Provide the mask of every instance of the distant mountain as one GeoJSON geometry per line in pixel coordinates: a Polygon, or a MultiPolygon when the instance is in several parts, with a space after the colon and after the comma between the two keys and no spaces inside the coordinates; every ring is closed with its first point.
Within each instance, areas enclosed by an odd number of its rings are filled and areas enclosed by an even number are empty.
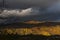
{"type": "Polygon", "coordinates": [[[30,21],[26,21],[23,23],[30,24],[35,24],[44,23],[44,21],[40,22],[41,21],[31,20],[30,21]]]}
{"type": "Polygon", "coordinates": [[[47,25],[60,25],[60,22],[56,22],[44,21],[40,21],[33,20],[29,21],[26,21],[22,23],[31,24],[36,24],[47,25]]]}
{"type": "Polygon", "coordinates": [[[10,24],[1,24],[0,27],[5,27],[3,28],[8,27],[16,28],[15,27],[21,28],[25,28],[28,27],[26,28],[35,27],[43,27],[46,26],[47,27],[58,26],[56,25],[60,26],[60,22],[44,22],[43,20],[43,22],[32,20],[34,21],[27,21],[21,22],[17,22],[10,24]]]}

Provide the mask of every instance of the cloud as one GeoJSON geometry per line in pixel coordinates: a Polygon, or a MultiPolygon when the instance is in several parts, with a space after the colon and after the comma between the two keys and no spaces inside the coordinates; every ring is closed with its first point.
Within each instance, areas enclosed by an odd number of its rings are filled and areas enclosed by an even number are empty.
{"type": "Polygon", "coordinates": [[[0,15],[0,20],[1,22],[0,23],[6,23],[4,24],[10,23],[17,22],[21,21],[20,22],[23,20],[24,21],[23,19],[26,19],[24,18],[25,16],[28,20],[27,16],[29,16],[29,17],[34,15],[38,15],[39,11],[39,9],[33,8],[26,8],[28,9],[23,9],[19,10],[21,9],[9,10],[7,9],[3,11],[0,15]]]}
{"type": "MultiPolygon", "coordinates": [[[[16,2],[16,0],[14,1],[14,0],[10,0],[9,2],[8,0],[5,1],[10,5],[10,7],[12,7],[13,8],[15,3],[16,4],[15,6],[17,6],[18,7],[17,4],[20,5],[20,6],[19,6],[20,8],[22,7],[22,9],[6,9],[0,14],[0,23],[3,23],[3,24],[14,23],[14,22],[22,22],[22,21],[27,21],[27,20],[39,20],[39,21],[57,21],[60,22],[59,20],[60,20],[60,1],[59,2],[54,2],[52,1],[53,3],[50,6],[46,4],[45,6],[43,2],[49,2],[48,4],[50,4],[50,2],[49,1],[43,1],[39,4],[39,3],[37,4],[36,1],[34,1],[34,4],[32,0],[31,1],[30,0],[28,1],[26,0],[25,2],[24,0],[21,0],[21,3],[20,3],[20,0],[17,0],[17,2],[16,2]],[[27,4],[25,6],[22,6],[22,4],[27,4]],[[13,3],[12,6],[11,6],[11,2],[13,3]],[[27,6],[31,6],[29,8],[27,6]],[[47,8],[46,6],[48,6],[47,8]],[[26,7],[25,9],[24,7],[26,7]],[[32,3],[29,3],[32,2],[32,3]],[[43,5],[41,6],[41,5],[43,5]],[[19,1],[19,2],[18,2],[19,1]],[[13,2],[14,2],[14,3],[13,2]],[[18,3],[17,2],[18,2],[18,3]],[[42,3],[42,4],[41,4],[42,3]],[[21,5],[20,5],[21,4],[21,5]],[[36,4],[36,5],[35,4],[36,4]],[[33,6],[32,6],[33,5],[33,6]],[[35,5],[35,6],[34,5],[35,5]],[[21,7],[20,6],[21,6],[21,7]]],[[[38,0],[39,1],[39,0],[38,0]]],[[[41,1],[41,0],[40,1],[41,1]]]]}
{"type": "Polygon", "coordinates": [[[39,9],[33,8],[26,8],[28,9],[17,10],[19,9],[11,10],[4,10],[0,15],[1,17],[5,17],[14,16],[23,16],[21,17],[26,16],[33,15],[37,15],[39,13],[39,9]]]}
{"type": "MultiPolygon", "coordinates": [[[[54,2],[56,2],[56,0],[5,0],[5,3],[4,4],[5,4],[5,8],[12,8],[12,9],[17,9],[18,8],[22,9],[23,8],[35,7],[36,6],[36,7],[47,7],[53,4],[54,2]]],[[[2,1],[2,0],[1,0],[2,1]]],[[[58,0],[57,0],[58,1],[58,0]]],[[[2,4],[3,4],[3,3],[2,4]]]]}

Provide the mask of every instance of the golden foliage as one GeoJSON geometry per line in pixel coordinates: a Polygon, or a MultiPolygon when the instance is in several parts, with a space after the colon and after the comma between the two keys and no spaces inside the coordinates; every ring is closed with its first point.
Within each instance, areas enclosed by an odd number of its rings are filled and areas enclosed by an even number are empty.
{"type": "MultiPolygon", "coordinates": [[[[8,28],[2,29],[4,34],[4,32],[9,34],[13,34],[26,35],[30,34],[37,35],[43,35],[47,36],[56,35],[60,35],[60,27],[58,25],[56,26],[52,27],[54,26],[50,27],[38,27],[26,28],[8,28]]],[[[0,28],[0,30],[1,30],[1,29],[0,28]]]]}

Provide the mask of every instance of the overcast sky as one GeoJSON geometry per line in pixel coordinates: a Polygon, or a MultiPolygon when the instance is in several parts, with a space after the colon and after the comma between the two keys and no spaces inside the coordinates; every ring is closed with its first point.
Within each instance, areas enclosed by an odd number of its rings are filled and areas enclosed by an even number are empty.
{"type": "MultiPolygon", "coordinates": [[[[8,23],[20,21],[21,22],[22,21],[33,20],[46,21],[53,21],[58,22],[56,21],[60,22],[60,0],[5,0],[5,1],[4,5],[5,3],[5,9],[4,10],[0,15],[0,20],[1,22],[0,23],[6,23],[4,24],[8,23]],[[8,8],[9,8],[9,9],[8,10],[8,8]]],[[[1,0],[0,1],[0,9],[2,6],[3,1],[1,0]]]]}
{"type": "MultiPolygon", "coordinates": [[[[53,3],[59,1],[57,0],[4,0],[5,7],[10,8],[25,8],[34,6],[41,7],[47,7],[53,4],[53,3]]],[[[3,0],[0,0],[0,6],[2,4],[3,0]]]]}

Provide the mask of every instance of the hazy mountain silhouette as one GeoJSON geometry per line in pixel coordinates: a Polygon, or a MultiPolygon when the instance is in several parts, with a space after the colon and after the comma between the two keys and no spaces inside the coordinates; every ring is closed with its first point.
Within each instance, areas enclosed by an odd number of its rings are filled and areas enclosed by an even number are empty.
{"type": "Polygon", "coordinates": [[[32,27],[38,26],[36,27],[40,26],[38,27],[44,26],[48,27],[49,25],[50,27],[53,26],[59,25],[60,27],[60,22],[44,22],[43,20],[43,22],[32,20],[34,21],[29,21],[19,22],[8,24],[0,24],[0,27],[11,27],[16,28],[14,27],[22,28],[20,27],[24,28],[29,27],[27,28],[32,27]]]}

